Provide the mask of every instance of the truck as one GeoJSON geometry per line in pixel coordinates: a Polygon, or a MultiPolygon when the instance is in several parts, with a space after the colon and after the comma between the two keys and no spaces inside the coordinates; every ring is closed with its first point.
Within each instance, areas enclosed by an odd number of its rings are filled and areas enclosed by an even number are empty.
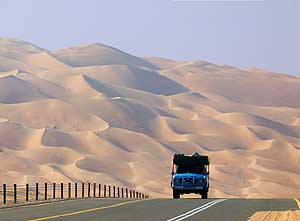
{"type": "Polygon", "coordinates": [[[202,199],[208,199],[209,181],[209,170],[210,160],[208,156],[200,155],[197,153],[193,153],[192,155],[174,154],[172,170],[171,185],[173,192],[173,199],[179,199],[180,195],[193,193],[201,195],[202,199]]]}

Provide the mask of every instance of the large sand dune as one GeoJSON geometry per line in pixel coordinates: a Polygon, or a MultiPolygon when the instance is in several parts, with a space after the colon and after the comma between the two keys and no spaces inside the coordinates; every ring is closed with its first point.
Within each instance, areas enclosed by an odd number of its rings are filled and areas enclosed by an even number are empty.
{"type": "Polygon", "coordinates": [[[175,152],[186,153],[198,152],[212,157],[210,197],[292,197],[300,194],[300,78],[256,69],[240,69],[228,66],[212,64],[204,61],[180,62],[162,58],[140,58],[102,44],[93,44],[69,48],[53,52],[35,46],[29,43],[12,39],[0,38],[0,169],[1,183],[47,182],[87,181],[127,186],[148,193],[152,196],[170,196],[170,177],[172,156],[175,152]]]}

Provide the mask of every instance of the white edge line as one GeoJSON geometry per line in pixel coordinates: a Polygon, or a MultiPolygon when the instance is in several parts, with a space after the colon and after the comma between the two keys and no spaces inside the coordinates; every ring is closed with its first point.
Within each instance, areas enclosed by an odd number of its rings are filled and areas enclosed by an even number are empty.
{"type": "Polygon", "coordinates": [[[185,216],[181,218],[176,220],[176,221],[180,221],[196,214],[215,205],[216,204],[220,203],[221,202],[226,200],[224,199],[225,200],[221,200],[217,202],[215,202],[207,206],[196,211],[185,216]]]}
{"type": "Polygon", "coordinates": [[[202,205],[202,206],[195,208],[189,211],[179,215],[170,219],[166,220],[167,221],[172,221],[177,219],[183,216],[189,215],[188,214],[193,212],[204,207],[213,203],[219,200],[213,200],[215,201],[211,201],[206,204],[202,205]]]}
{"type": "Polygon", "coordinates": [[[210,205],[216,203],[214,204],[224,201],[224,199],[218,199],[220,200],[215,200],[201,206],[196,208],[184,213],[185,214],[182,214],[167,220],[165,221],[173,221],[178,219],[184,216],[190,215],[189,214],[199,210],[205,207],[205,208],[210,205]]]}

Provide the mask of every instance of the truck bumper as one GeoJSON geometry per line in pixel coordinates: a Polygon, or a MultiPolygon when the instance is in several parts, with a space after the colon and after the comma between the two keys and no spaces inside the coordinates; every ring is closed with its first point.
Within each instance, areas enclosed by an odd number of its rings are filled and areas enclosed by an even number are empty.
{"type": "Polygon", "coordinates": [[[174,190],[180,193],[181,194],[186,194],[193,193],[200,194],[209,190],[205,187],[201,186],[201,187],[188,188],[176,187],[177,186],[173,187],[173,191],[174,190]]]}

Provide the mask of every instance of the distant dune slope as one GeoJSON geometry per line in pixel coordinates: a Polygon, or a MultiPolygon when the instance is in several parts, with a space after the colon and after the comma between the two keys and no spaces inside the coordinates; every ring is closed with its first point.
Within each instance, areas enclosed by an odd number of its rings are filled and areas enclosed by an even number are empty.
{"type": "Polygon", "coordinates": [[[102,44],[94,44],[73,47],[52,52],[38,47],[26,42],[7,38],[0,38],[0,176],[3,183],[91,181],[127,186],[148,193],[152,196],[166,197],[171,195],[170,182],[171,162],[173,154],[177,152],[189,154],[193,152],[209,155],[212,160],[210,197],[292,197],[300,194],[300,78],[292,76],[255,69],[243,69],[201,61],[181,62],[163,58],[141,58],[102,44]]]}
{"type": "Polygon", "coordinates": [[[63,62],[73,67],[91,66],[102,65],[127,65],[138,66],[152,69],[156,67],[155,66],[141,58],[134,56],[115,48],[101,44],[97,43],[98,44],[92,44],[74,47],[69,48],[60,50],[53,52],[53,55],[63,62]]]}
{"type": "Polygon", "coordinates": [[[300,101],[297,97],[300,93],[300,78],[287,75],[274,73],[257,69],[248,69],[242,70],[229,66],[212,64],[200,61],[195,62],[187,62],[183,64],[175,65],[171,68],[161,69],[160,73],[165,76],[180,83],[191,90],[203,93],[213,93],[224,97],[234,102],[257,105],[268,106],[283,106],[300,108],[300,101]]]}

